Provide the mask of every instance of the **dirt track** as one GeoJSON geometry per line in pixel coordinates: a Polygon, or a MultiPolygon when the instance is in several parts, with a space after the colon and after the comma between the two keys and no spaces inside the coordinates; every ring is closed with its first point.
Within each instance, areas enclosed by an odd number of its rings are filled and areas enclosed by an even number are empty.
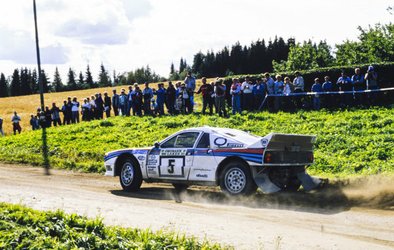
{"type": "Polygon", "coordinates": [[[106,224],[120,225],[129,227],[150,228],[154,230],[167,229],[234,246],[239,249],[394,249],[394,190],[393,179],[365,180],[358,182],[332,185],[328,188],[314,193],[280,194],[270,195],[258,194],[250,198],[236,199],[229,199],[213,188],[194,188],[177,195],[169,185],[143,184],[141,192],[130,194],[122,192],[117,179],[94,174],[85,174],[52,170],[50,176],[43,176],[43,169],[2,164],[0,168],[0,201],[24,204],[32,208],[46,210],[61,209],[90,217],[101,216],[106,224]],[[374,182],[373,186],[367,182],[374,182]]]}

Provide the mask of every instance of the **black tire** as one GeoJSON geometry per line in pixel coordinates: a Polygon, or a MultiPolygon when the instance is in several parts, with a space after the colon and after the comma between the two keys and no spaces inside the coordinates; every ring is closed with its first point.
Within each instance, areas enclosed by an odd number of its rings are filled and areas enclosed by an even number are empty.
{"type": "Polygon", "coordinates": [[[227,164],[221,172],[219,178],[220,187],[223,192],[227,194],[235,196],[240,195],[250,195],[256,192],[257,186],[253,179],[250,169],[248,165],[240,161],[235,161],[227,164]]]}
{"type": "Polygon", "coordinates": [[[187,190],[187,189],[189,186],[189,185],[181,183],[172,183],[173,186],[175,190],[179,192],[187,190]]]}
{"type": "Polygon", "coordinates": [[[119,177],[120,183],[124,191],[131,192],[137,191],[140,189],[142,182],[142,176],[140,168],[138,164],[133,160],[129,158],[128,158],[124,160],[123,160],[120,165],[119,177]]]}

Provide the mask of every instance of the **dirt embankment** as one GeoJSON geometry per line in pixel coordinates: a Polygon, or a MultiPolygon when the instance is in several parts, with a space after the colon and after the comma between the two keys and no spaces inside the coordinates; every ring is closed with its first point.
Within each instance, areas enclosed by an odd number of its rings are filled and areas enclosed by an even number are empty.
{"type": "Polygon", "coordinates": [[[170,230],[234,246],[239,249],[394,249],[394,178],[377,176],[349,181],[333,182],[324,189],[308,193],[279,193],[268,195],[259,193],[250,197],[230,198],[222,194],[217,188],[193,187],[184,192],[176,193],[170,185],[158,184],[143,184],[141,191],[134,193],[126,193],[122,191],[116,178],[111,178],[96,174],[83,174],[66,171],[52,170],[50,176],[45,176],[42,169],[9,165],[0,165],[0,202],[21,203],[37,209],[61,209],[90,217],[101,216],[106,224],[118,225],[132,227],[170,230]]]}

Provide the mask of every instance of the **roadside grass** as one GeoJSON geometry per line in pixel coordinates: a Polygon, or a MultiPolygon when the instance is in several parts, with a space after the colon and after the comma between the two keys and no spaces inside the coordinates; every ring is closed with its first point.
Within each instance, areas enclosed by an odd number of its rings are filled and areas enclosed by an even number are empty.
{"type": "MultiPolygon", "coordinates": [[[[390,108],[373,108],[368,109],[333,111],[317,111],[290,113],[246,113],[225,118],[214,116],[204,116],[200,114],[156,117],[112,117],[108,119],[99,121],[85,122],[78,124],[47,129],[50,164],[54,168],[78,170],[85,172],[104,172],[103,157],[106,152],[113,150],[125,148],[153,146],[154,142],[159,141],[179,130],[185,128],[207,125],[212,126],[237,128],[263,136],[271,132],[306,134],[313,134],[318,136],[315,146],[315,162],[309,169],[309,173],[326,177],[340,177],[359,176],[375,174],[394,174],[394,111],[390,108]]],[[[0,161],[11,163],[22,163],[36,165],[42,165],[41,130],[25,132],[19,135],[0,138],[0,161]]]]}
{"type": "Polygon", "coordinates": [[[200,241],[195,238],[164,231],[153,232],[149,229],[145,230],[130,228],[124,228],[116,226],[105,226],[101,218],[91,219],[73,214],[66,214],[62,211],[39,211],[28,208],[24,206],[4,203],[0,203],[0,249],[208,249],[227,249],[230,248],[206,241],[200,241]]]}

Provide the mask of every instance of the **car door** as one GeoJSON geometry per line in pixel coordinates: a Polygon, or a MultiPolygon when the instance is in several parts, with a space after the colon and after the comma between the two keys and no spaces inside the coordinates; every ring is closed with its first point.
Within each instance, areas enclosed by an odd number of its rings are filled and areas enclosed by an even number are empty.
{"type": "Polygon", "coordinates": [[[201,132],[196,131],[192,131],[190,132],[184,132],[177,134],[163,142],[158,147],[151,150],[148,156],[147,169],[147,174],[149,178],[187,180],[191,168],[193,164],[194,152],[194,146],[201,132]]]}
{"type": "Polygon", "coordinates": [[[213,151],[211,145],[211,134],[204,132],[200,137],[197,144],[194,150],[194,156],[193,165],[191,168],[189,176],[189,180],[194,181],[215,181],[215,177],[216,169],[218,164],[214,156],[213,151]]]}

